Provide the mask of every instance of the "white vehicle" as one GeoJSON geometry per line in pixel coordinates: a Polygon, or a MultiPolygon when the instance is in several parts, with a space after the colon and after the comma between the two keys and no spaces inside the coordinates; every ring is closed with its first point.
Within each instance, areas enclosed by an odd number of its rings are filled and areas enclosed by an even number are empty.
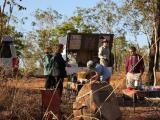
{"type": "Polygon", "coordinates": [[[8,36],[4,36],[2,39],[2,41],[0,45],[0,73],[1,71],[0,75],[14,75],[16,72],[17,74],[17,72],[19,65],[19,60],[16,54],[16,51],[15,46],[14,46],[12,37],[8,36]]]}

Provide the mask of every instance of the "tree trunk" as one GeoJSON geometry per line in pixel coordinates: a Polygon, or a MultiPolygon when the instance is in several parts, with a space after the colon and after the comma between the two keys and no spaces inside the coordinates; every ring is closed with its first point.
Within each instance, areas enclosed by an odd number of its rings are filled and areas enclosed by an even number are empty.
{"type": "Polygon", "coordinates": [[[156,38],[158,38],[157,45],[157,56],[156,60],[157,58],[156,66],[156,70],[159,71],[160,70],[159,63],[160,58],[159,60],[160,54],[160,0],[157,5],[158,12],[157,17],[158,15],[157,21],[158,19],[158,24],[157,28],[158,26],[157,33],[158,37],[156,38]]]}
{"type": "Polygon", "coordinates": [[[154,25],[155,27],[153,36],[151,41],[151,45],[149,57],[149,67],[147,79],[148,79],[149,85],[155,85],[156,81],[156,79],[155,72],[159,70],[159,47],[160,41],[159,43],[160,39],[160,1],[158,1],[156,7],[157,8],[155,16],[155,25],[154,25]]]}
{"type": "Polygon", "coordinates": [[[114,46],[114,70],[117,71],[117,55],[116,46],[116,42],[115,41],[113,42],[114,46]]]}
{"type": "Polygon", "coordinates": [[[7,2],[7,0],[4,0],[3,5],[2,9],[1,7],[0,10],[0,42],[2,37],[3,36],[5,23],[4,20],[5,22],[5,11],[4,13],[7,2]]]}

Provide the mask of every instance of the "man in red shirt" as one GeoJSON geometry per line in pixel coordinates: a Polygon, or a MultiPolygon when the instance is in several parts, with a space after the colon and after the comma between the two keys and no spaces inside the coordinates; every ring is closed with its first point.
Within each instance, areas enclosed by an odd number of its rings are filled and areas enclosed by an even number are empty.
{"type": "Polygon", "coordinates": [[[136,48],[132,46],[131,46],[129,50],[130,54],[131,55],[127,58],[126,65],[126,79],[127,83],[126,81],[127,88],[134,88],[140,86],[142,82],[141,79],[141,77],[143,74],[145,66],[144,65],[144,61],[142,57],[141,55],[140,57],[140,55],[136,53],[136,48]]]}

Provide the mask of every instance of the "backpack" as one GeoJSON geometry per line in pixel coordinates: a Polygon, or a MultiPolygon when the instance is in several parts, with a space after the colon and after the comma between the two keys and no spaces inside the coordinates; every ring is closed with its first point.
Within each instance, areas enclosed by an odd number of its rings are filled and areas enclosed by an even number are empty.
{"type": "Polygon", "coordinates": [[[59,76],[60,75],[59,66],[58,62],[55,56],[56,55],[53,55],[50,61],[50,62],[49,66],[50,64],[49,69],[49,75],[54,76],[59,76]]]}
{"type": "Polygon", "coordinates": [[[50,60],[51,60],[52,56],[51,54],[47,54],[42,59],[43,64],[46,69],[48,69],[49,66],[51,66],[49,65],[50,64],[50,60]],[[48,63],[46,64],[46,62],[48,63]],[[46,61],[46,60],[48,60],[46,61]],[[47,61],[48,61],[48,62],[47,61]]]}

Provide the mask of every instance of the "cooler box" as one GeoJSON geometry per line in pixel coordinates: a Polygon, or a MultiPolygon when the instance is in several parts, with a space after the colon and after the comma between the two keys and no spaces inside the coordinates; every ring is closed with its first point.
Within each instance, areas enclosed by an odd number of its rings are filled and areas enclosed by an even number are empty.
{"type": "Polygon", "coordinates": [[[59,119],[57,120],[61,120],[61,114],[60,109],[61,99],[58,91],[52,90],[41,90],[42,100],[42,108],[43,112],[47,112],[46,113],[48,112],[48,114],[47,118],[50,120],[52,120],[52,116],[51,118],[52,115],[51,113],[52,113],[59,119]]]}

